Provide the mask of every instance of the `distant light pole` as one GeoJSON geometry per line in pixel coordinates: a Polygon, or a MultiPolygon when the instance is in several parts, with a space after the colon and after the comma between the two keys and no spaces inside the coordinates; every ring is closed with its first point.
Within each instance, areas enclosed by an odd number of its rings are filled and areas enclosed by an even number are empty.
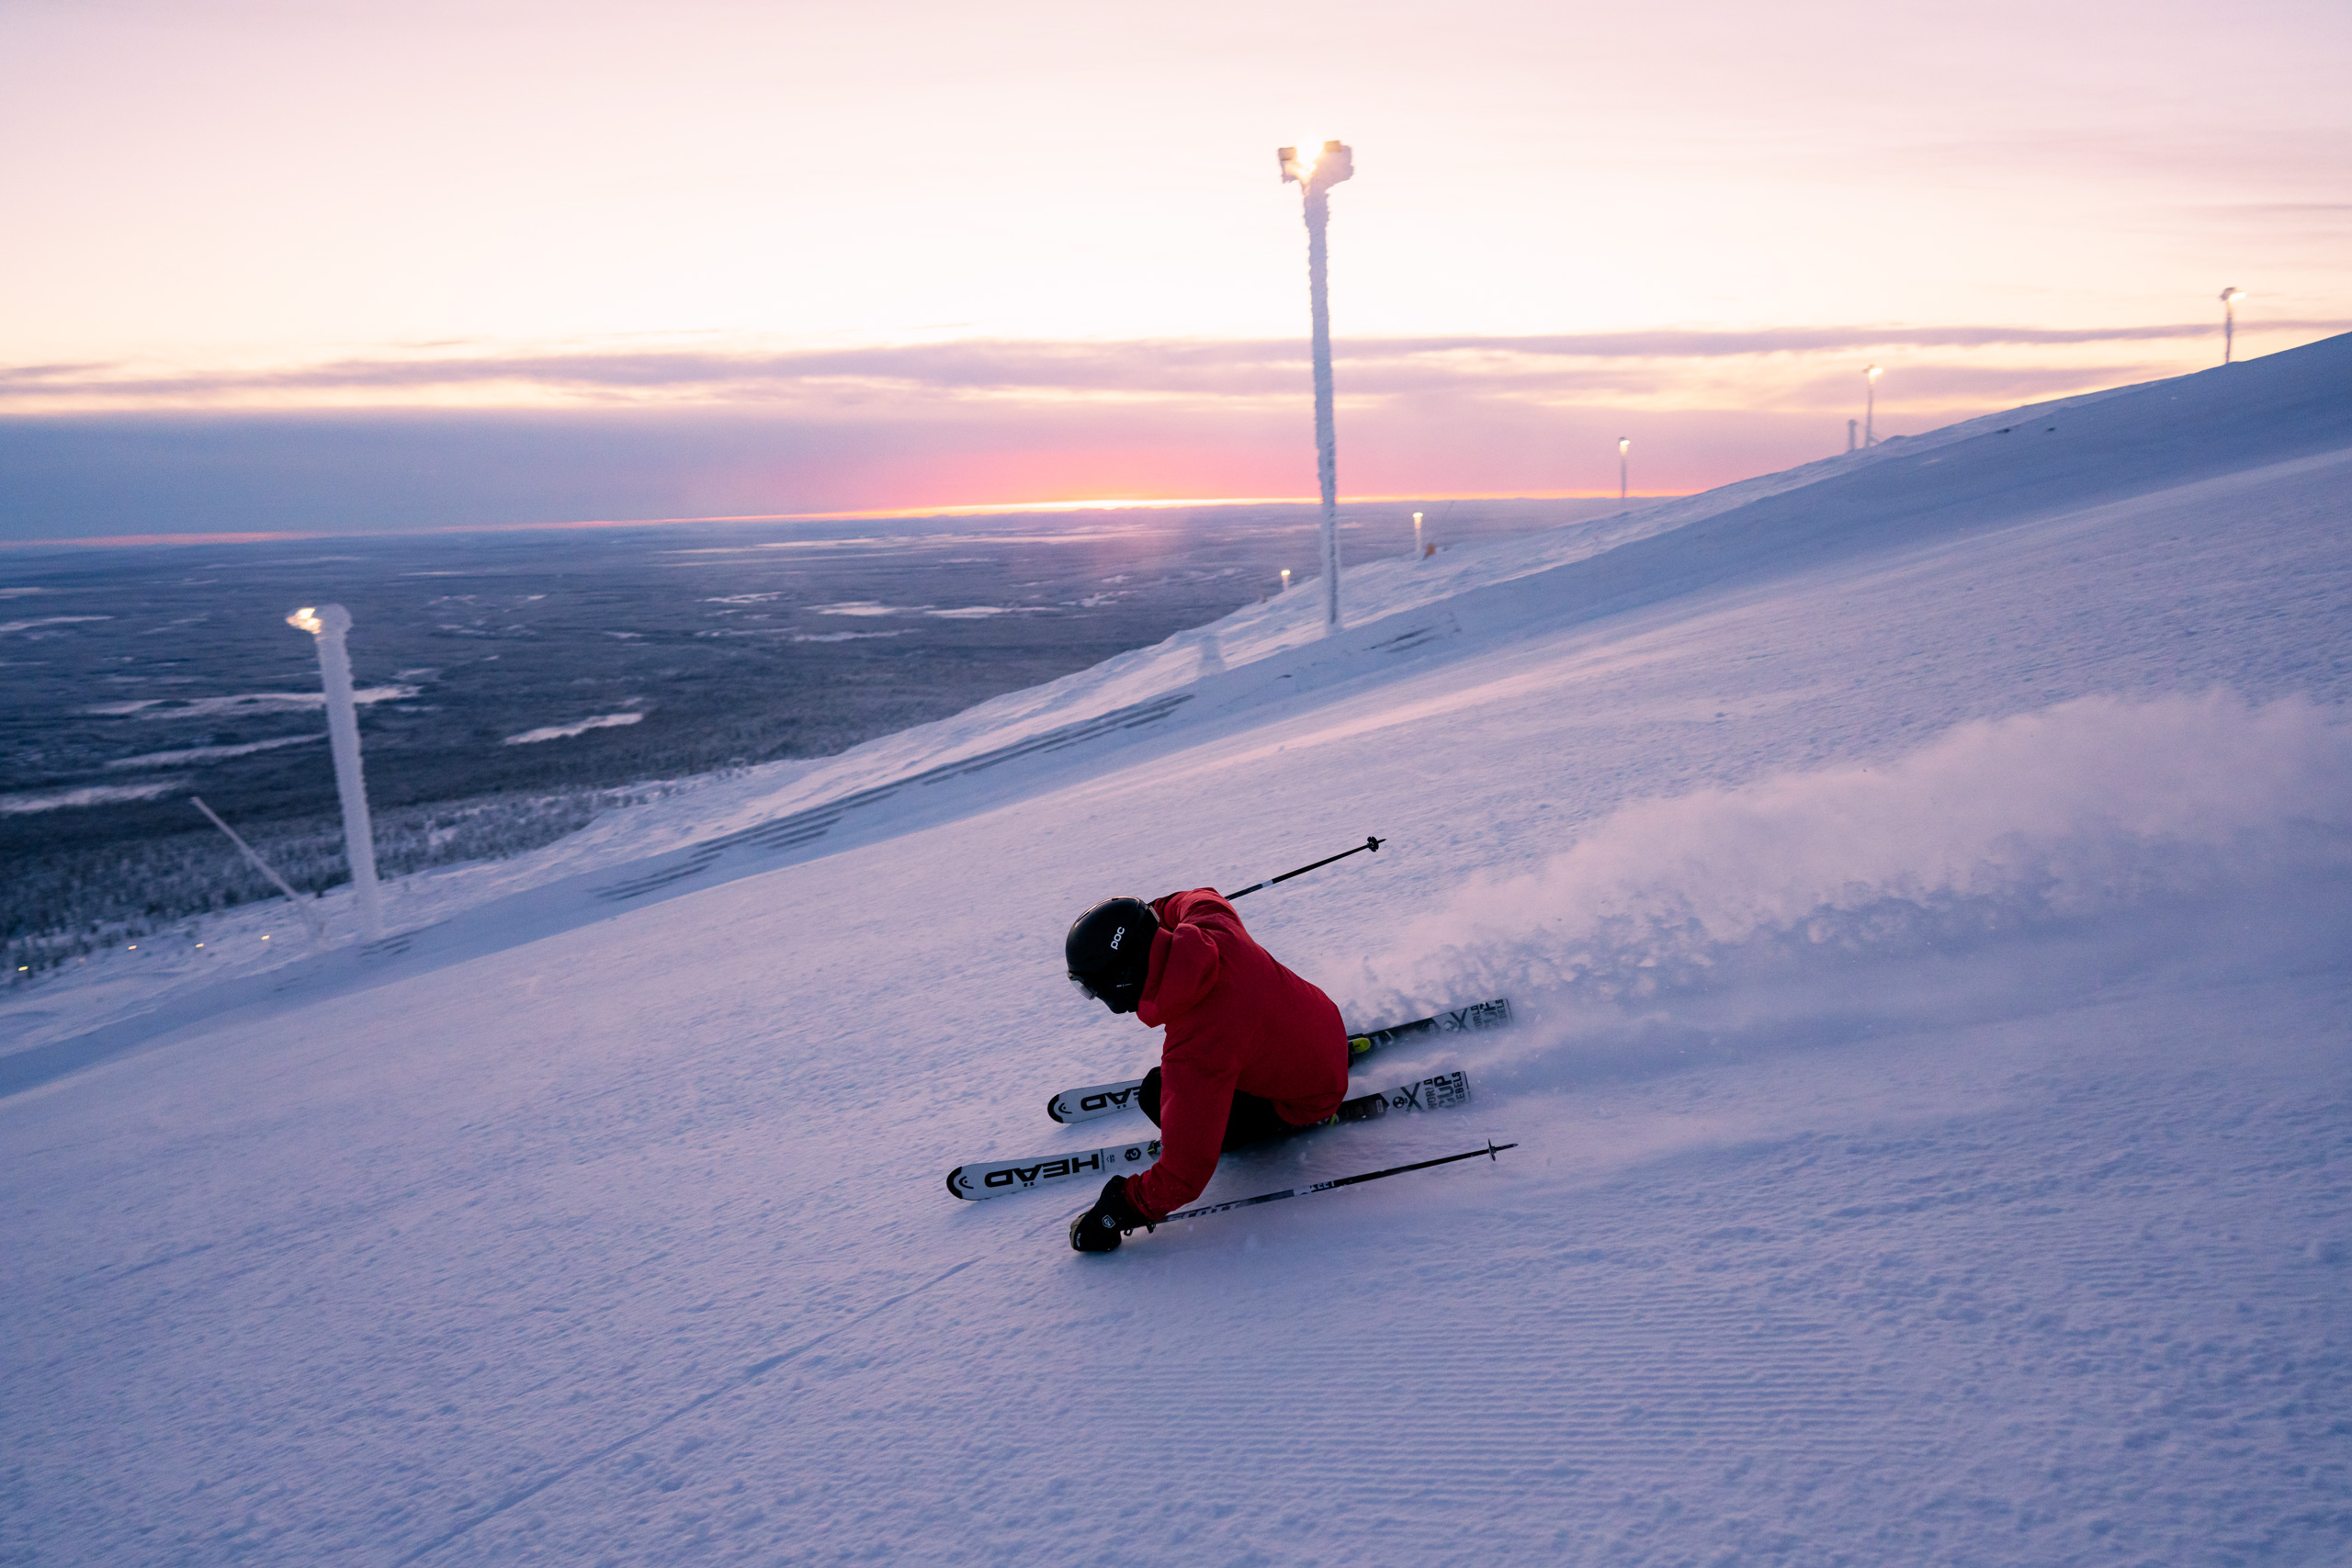
{"type": "Polygon", "coordinates": [[[1413,543],[1412,558],[1419,560],[1426,558],[1423,544],[1423,513],[1419,512],[1412,513],[1413,529],[1413,543]]]}
{"type": "Polygon", "coordinates": [[[1283,181],[1302,185],[1308,248],[1318,477],[1322,506],[1322,542],[1327,636],[1340,627],[1340,556],[1337,534],[1335,434],[1328,301],[1328,188],[1352,176],[1351,149],[1333,139],[1311,161],[1302,160],[1295,146],[1277,149],[1283,181]]]}
{"type": "Polygon", "coordinates": [[[1627,501],[1628,456],[1630,446],[1630,437],[1621,437],[1618,445],[1621,462],[1621,478],[1620,497],[1621,506],[1627,501]]]}
{"type": "Polygon", "coordinates": [[[363,937],[372,942],[384,934],[368,807],[365,792],[351,670],[345,638],[353,620],[345,607],[333,604],[299,609],[287,617],[288,625],[315,635],[322,670],[334,763],[344,818],[347,857],[352,874],[363,937]]]}
{"type": "Polygon", "coordinates": [[[1846,450],[1849,454],[1857,450],[1858,439],[1859,421],[1850,418],[1847,421],[1848,430],[1848,446],[1846,450]]]}
{"type": "Polygon", "coordinates": [[[2219,297],[2224,307],[2225,346],[2224,366],[2231,364],[2233,356],[2234,303],[2245,296],[2241,289],[2233,287],[2224,288],[2219,297]]]}
{"type": "Polygon", "coordinates": [[[1875,445],[1874,427],[1874,401],[1875,383],[1883,371],[1876,364],[1866,367],[1866,412],[1864,427],[1863,446],[1867,448],[1875,445]]]}

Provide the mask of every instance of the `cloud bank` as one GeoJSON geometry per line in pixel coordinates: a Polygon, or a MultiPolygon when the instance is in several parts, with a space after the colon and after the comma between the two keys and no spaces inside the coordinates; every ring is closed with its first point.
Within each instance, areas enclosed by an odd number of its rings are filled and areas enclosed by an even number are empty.
{"type": "MultiPolygon", "coordinates": [[[[292,368],[163,375],[119,365],[55,364],[0,371],[0,542],[287,533],[325,534],[1078,502],[1113,499],[1308,498],[1316,490],[1309,377],[1301,341],[964,342],[759,354],[688,347],[501,355],[453,347],[292,368]]],[[[2167,375],[2202,360],[2212,326],[2172,324],[2086,332],[1997,326],[1344,339],[1337,345],[1341,495],[1354,497],[1615,495],[1618,438],[1632,438],[1634,495],[1696,491],[1844,450],[1869,359],[1890,367],[1877,391],[1880,434],[1923,431],[1981,412],[2167,375]]]]}
{"type": "MultiPolygon", "coordinates": [[[[1307,364],[1304,340],[981,341],[770,352],[688,347],[514,354],[453,347],[298,367],[187,372],[96,361],[0,367],[0,407],[55,412],[230,405],[300,406],[322,399],[495,392],[511,401],[820,400],[854,389],[905,394],[1112,395],[1221,398],[1295,397],[1307,364]]],[[[2007,325],[1927,327],[1877,326],[1555,334],[1341,338],[1333,348],[1351,396],[1393,396],[1431,391],[1619,389],[1687,369],[1690,362],[1883,354],[1896,350],[2121,349],[2211,338],[2213,322],[2061,330],[2007,325]]],[[[1952,367],[1920,366],[1917,391],[1951,387],[1952,367]]],[[[2265,331],[2336,330],[2346,322],[2266,322],[2265,331]]],[[[2030,367],[2000,372],[2026,387],[2030,367]]],[[[2057,372],[2072,387],[2085,373],[2075,366],[2057,372]]]]}

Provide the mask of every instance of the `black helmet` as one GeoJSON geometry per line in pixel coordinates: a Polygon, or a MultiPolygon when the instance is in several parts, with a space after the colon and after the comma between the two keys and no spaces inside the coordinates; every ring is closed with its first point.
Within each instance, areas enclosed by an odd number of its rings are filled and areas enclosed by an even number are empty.
{"type": "Polygon", "coordinates": [[[1101,903],[1082,914],[1070,927],[1064,945],[1069,979],[1090,997],[1102,1000],[1115,1013],[1136,1012],[1148,975],[1153,937],[1159,928],[1149,905],[1136,897],[1118,897],[1101,903]]]}

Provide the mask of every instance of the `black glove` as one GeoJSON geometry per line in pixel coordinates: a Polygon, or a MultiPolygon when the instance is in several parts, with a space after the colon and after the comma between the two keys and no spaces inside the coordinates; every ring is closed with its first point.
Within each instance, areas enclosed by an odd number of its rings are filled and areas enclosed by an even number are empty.
{"type": "Polygon", "coordinates": [[[1126,1234],[1136,1228],[1150,1230],[1156,1227],[1126,1199],[1125,1176],[1114,1176],[1107,1181],[1094,1206],[1072,1220],[1069,1233],[1072,1248],[1080,1252],[1105,1253],[1117,1249],[1126,1234]]]}

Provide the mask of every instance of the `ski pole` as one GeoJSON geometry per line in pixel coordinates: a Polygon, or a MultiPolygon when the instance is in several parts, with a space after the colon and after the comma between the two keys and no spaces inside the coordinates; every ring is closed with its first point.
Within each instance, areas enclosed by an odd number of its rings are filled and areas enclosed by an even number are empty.
{"type": "Polygon", "coordinates": [[[1365,850],[1376,852],[1384,840],[1369,836],[1364,843],[1337,854],[1250,886],[1233,893],[1220,896],[1231,900],[1275,885],[1365,850]]]}
{"type": "Polygon", "coordinates": [[[1517,1147],[1516,1143],[1495,1145],[1490,1139],[1483,1148],[1251,1197],[1189,1209],[1169,1214],[1162,1223],[1206,1216],[1223,1212],[1319,1192],[1483,1156],[1493,1159],[1501,1151],[1517,1147]]]}

